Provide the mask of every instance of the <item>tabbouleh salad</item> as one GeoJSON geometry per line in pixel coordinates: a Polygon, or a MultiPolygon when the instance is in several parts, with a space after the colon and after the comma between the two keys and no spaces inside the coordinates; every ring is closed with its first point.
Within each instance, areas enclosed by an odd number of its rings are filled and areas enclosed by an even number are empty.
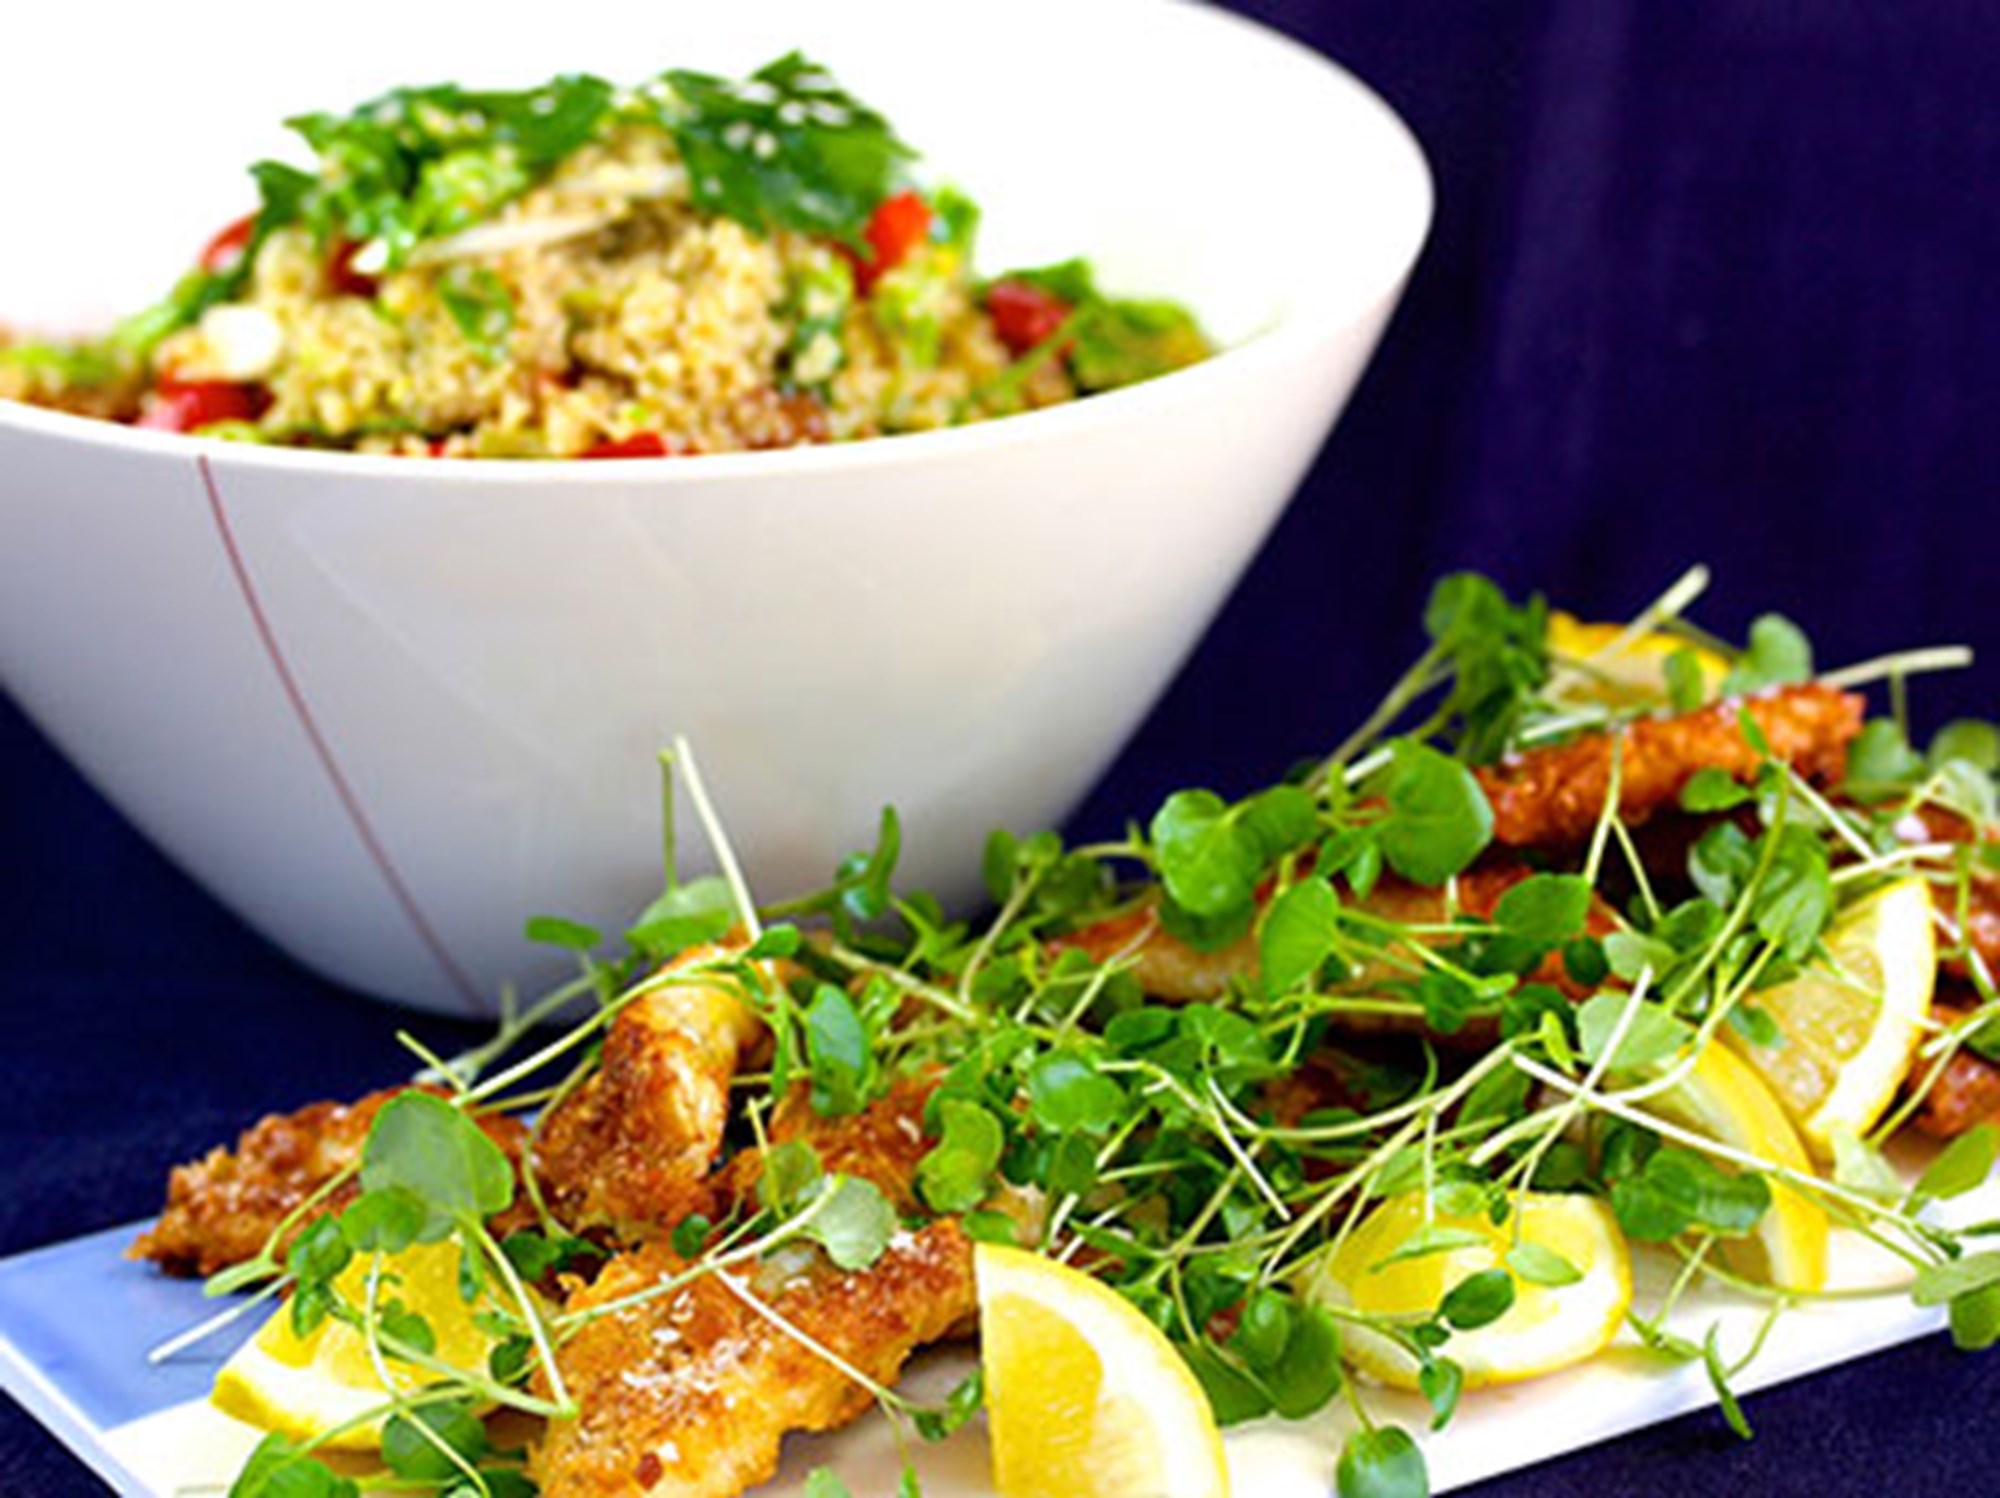
{"type": "Polygon", "coordinates": [[[395,90],[344,115],[312,113],[288,121],[318,157],[314,172],[271,160],[253,166],[260,206],[219,233],[166,298],[91,342],[0,345],[0,396],[155,428],[301,447],[440,457],[642,457],[764,449],[939,428],[1045,406],[1145,379],[1206,358],[1212,345],[1181,306],[1105,296],[1081,259],[982,280],[971,269],[977,207],[950,187],[920,188],[909,175],[915,156],[885,120],[796,52],[739,81],[675,69],[631,90],[582,74],[512,93],[445,85],[395,90]]]}

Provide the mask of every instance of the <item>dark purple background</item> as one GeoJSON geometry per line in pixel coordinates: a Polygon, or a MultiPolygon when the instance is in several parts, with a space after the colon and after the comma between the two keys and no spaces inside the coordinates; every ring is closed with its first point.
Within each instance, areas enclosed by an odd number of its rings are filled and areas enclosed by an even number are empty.
{"type": "MultiPolygon", "coordinates": [[[[1704,617],[1729,634],[1772,607],[1804,623],[1831,664],[1925,642],[1997,647],[2000,391],[2000,7],[1960,4],[1408,0],[1260,1],[1239,6],[1324,49],[1380,89],[1425,142],[1438,182],[1437,228],[1381,354],[1306,488],[1205,646],[1080,819],[1103,828],[1188,782],[1242,790],[1352,723],[1414,649],[1421,599],[1435,574],[1471,564],[1599,615],[1631,611],[1698,559],[1718,574],[1704,617]]],[[[4,986],[16,1059],[0,1092],[0,1254],[132,1218],[155,1202],[164,1170],[270,1109],[360,1090],[403,1066],[379,1010],[304,975],[189,885],[75,778],[12,708],[0,703],[0,832],[11,849],[4,986]]],[[[1491,1495],[1705,1493],[1994,1492],[2000,1364],[1956,1356],[1938,1339],[1751,1399],[1759,1440],[1742,1446],[1708,1413],[1481,1488],[1491,1495]]],[[[90,1491],[90,1480],[17,1411],[0,1400],[0,1486],[19,1495],[90,1491]]],[[[1999,707],[1990,674],[1925,684],[1916,701],[1923,722],[1999,707]]],[[[1296,191],[1313,191],[1313,160],[1300,157],[1296,191]]]]}

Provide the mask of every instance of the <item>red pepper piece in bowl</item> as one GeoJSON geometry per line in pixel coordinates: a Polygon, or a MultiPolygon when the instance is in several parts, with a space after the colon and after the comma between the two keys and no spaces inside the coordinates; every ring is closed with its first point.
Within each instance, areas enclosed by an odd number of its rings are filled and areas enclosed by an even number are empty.
{"type": "Polygon", "coordinates": [[[997,335],[1010,352],[1019,356],[1040,345],[1056,334],[1073,310],[1066,302],[1030,282],[1003,278],[988,289],[985,305],[997,335]]]}

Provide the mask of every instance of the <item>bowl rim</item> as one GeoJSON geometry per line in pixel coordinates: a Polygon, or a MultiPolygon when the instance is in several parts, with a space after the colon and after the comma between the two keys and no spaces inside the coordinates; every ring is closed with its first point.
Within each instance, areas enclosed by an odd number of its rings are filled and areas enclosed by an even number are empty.
{"type": "MultiPolygon", "coordinates": [[[[1264,22],[1199,0],[1173,0],[1171,9],[1200,23],[1235,28],[1348,92],[1383,136],[1383,153],[1409,181],[1407,221],[1389,225],[1389,244],[1375,276],[1348,284],[1341,295],[1306,295],[1271,323],[1220,349],[1202,362],[1146,381],[1056,405],[948,428],[767,450],[604,461],[564,458],[471,457],[429,461],[398,455],[287,447],[165,432],[0,398],[0,436],[10,429],[117,451],[198,456],[236,468],[304,471],[374,483],[389,477],[427,487],[568,485],[630,487],[636,479],[663,491],[710,483],[804,479],[816,474],[885,469],[1061,440],[1203,402],[1212,387],[1230,385],[1300,361],[1368,321],[1406,283],[1427,244],[1436,214],[1435,174],[1413,129],[1378,92],[1345,65],[1264,22]]],[[[1124,0],[1131,7],[1157,8],[1160,0],[1124,0]]]]}

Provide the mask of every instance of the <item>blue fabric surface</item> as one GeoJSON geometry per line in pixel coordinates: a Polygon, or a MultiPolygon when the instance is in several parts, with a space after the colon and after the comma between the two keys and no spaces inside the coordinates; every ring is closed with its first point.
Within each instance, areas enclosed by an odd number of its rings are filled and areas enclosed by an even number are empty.
{"type": "MultiPolygon", "coordinates": [[[[1430,0],[1259,0],[1238,6],[1331,53],[1381,90],[1423,140],[1438,178],[1438,226],[1381,354],[1305,489],[1199,654],[1078,820],[1101,831],[1185,783],[1239,790],[1327,742],[1365,709],[1415,647],[1423,591],[1441,570],[1471,564],[1599,614],[1630,611],[1697,559],[1718,573],[1707,617],[1730,634],[1774,606],[1802,622],[1832,664],[1918,643],[1970,642],[2000,667],[1995,536],[2000,520],[2000,9],[1991,6],[1430,0]]],[[[302,974],[190,885],[69,771],[10,706],[0,706],[0,831],[7,843],[9,942],[0,975],[14,1048],[0,1100],[0,1255],[123,1221],[156,1202],[165,1171],[267,1110],[359,1091],[403,1067],[380,1010],[302,974]]],[[[1482,1494],[1812,1493],[2000,1491],[1993,1455],[2000,1364],[1956,1356],[1937,1339],[1751,1399],[1759,1440],[1739,1444],[1715,1415],[1695,1416],[1491,1485],[1482,1494]]],[[[91,1491],[91,1480],[12,1407],[0,1408],[0,1489],[30,1495],[91,1491]]],[[[1921,687],[1918,722],[2000,709],[1990,669],[1921,687]]]]}

